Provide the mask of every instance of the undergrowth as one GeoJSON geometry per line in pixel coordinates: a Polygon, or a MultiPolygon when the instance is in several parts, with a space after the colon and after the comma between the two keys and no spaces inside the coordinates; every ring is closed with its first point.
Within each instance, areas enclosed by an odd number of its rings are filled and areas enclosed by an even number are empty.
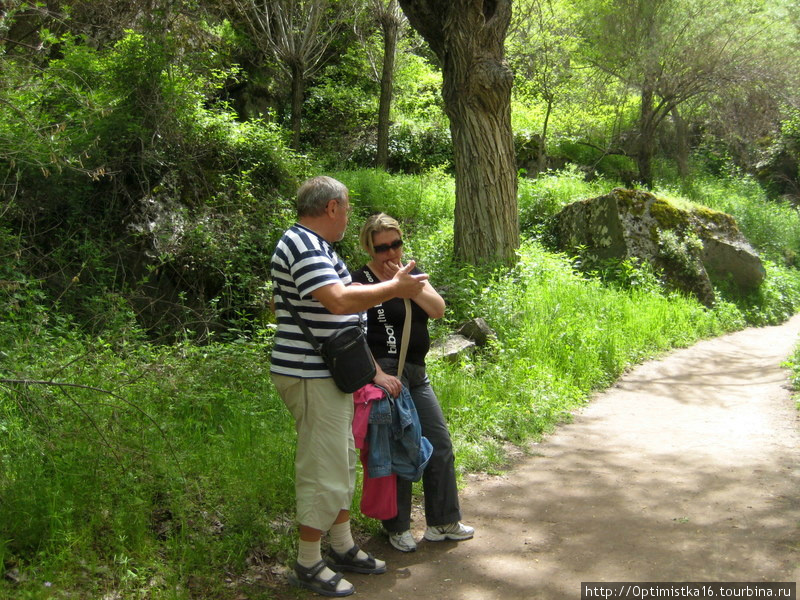
{"type": "MultiPolygon", "coordinates": [[[[274,597],[271,566],[285,563],[294,555],[293,490],[294,431],[290,418],[269,382],[270,317],[263,314],[252,326],[202,346],[185,339],[161,346],[148,341],[124,295],[109,293],[103,300],[105,331],[89,334],[61,312],[40,281],[26,279],[10,231],[0,233],[0,403],[0,529],[1,597],[37,600],[46,598],[229,599],[274,597]]],[[[415,179],[367,171],[337,175],[351,187],[356,211],[342,251],[354,268],[363,260],[354,238],[363,215],[381,209],[400,217],[406,229],[409,255],[416,257],[449,302],[449,317],[433,325],[434,338],[441,338],[466,319],[482,316],[497,335],[487,346],[454,362],[431,359],[429,372],[450,425],[460,472],[504,469],[507,443],[521,446],[545,434],[631,366],[674,348],[752,324],[779,323],[798,310],[800,275],[783,261],[767,261],[767,281],[760,291],[744,298],[722,289],[712,310],[685,296],[662,293],[653,274],[631,263],[608,265],[593,273],[577,273],[572,258],[547,252],[537,240],[533,216],[516,266],[509,271],[452,264],[452,180],[439,172],[415,179]]],[[[590,190],[568,173],[562,190],[556,176],[522,186],[531,216],[537,206],[550,210],[590,190]]],[[[363,534],[377,531],[375,522],[357,515],[357,497],[353,512],[363,534]]]]}
{"type": "Polygon", "coordinates": [[[798,343],[792,354],[783,365],[790,370],[790,380],[792,387],[794,399],[798,410],[800,410],[800,343],[798,343]]]}

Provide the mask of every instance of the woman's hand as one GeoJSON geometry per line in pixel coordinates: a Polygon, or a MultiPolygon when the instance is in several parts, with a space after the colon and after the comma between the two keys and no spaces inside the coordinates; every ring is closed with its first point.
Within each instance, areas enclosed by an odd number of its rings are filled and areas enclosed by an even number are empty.
{"type": "Polygon", "coordinates": [[[373,383],[385,389],[392,397],[396,398],[401,394],[402,388],[402,383],[397,377],[390,375],[384,372],[376,362],[376,374],[373,380],[373,383]]]}
{"type": "Polygon", "coordinates": [[[386,279],[392,279],[395,275],[403,266],[401,261],[394,262],[390,261],[386,261],[381,263],[382,271],[381,276],[386,279]]]}

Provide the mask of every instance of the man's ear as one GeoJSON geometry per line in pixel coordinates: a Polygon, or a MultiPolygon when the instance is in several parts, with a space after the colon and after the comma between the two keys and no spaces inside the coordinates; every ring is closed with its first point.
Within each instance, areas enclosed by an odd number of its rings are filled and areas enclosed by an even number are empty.
{"type": "Polygon", "coordinates": [[[339,203],[337,199],[331,199],[326,206],[326,214],[331,217],[335,216],[336,210],[338,209],[339,203]]]}

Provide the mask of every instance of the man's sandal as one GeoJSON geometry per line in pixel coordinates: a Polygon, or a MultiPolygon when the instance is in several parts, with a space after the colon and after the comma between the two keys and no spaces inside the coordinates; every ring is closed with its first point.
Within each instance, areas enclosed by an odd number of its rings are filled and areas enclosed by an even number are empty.
{"type": "Polygon", "coordinates": [[[369,574],[380,574],[386,572],[386,564],[378,566],[375,559],[372,554],[367,553],[366,558],[357,558],[360,548],[356,544],[352,548],[343,555],[340,555],[331,548],[327,551],[325,558],[330,568],[337,571],[346,571],[369,574]]]}
{"type": "Polygon", "coordinates": [[[342,573],[336,572],[333,576],[326,580],[322,579],[318,576],[320,572],[328,566],[324,560],[321,560],[310,567],[305,567],[295,562],[294,569],[288,575],[289,582],[293,585],[304,588],[321,595],[331,597],[339,597],[348,596],[354,593],[355,589],[353,585],[342,590],[337,590],[337,586],[343,577],[342,573]]]}

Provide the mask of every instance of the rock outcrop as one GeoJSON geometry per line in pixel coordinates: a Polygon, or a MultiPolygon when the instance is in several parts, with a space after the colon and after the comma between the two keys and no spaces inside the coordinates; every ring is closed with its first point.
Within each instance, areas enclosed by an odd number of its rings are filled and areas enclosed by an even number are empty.
{"type": "Polygon", "coordinates": [[[663,275],[664,283],[670,288],[689,292],[709,307],[715,302],[712,280],[729,280],[742,290],[756,289],[765,278],[765,270],[758,255],[741,233],[731,215],[698,207],[685,209],[645,191],[617,188],[607,195],[575,202],[565,207],[554,219],[553,232],[559,246],[564,251],[580,253],[598,260],[636,258],[650,263],[663,275]]]}
{"type": "Polygon", "coordinates": [[[455,362],[465,353],[472,352],[475,348],[484,346],[497,337],[496,331],[492,330],[483,318],[477,317],[461,325],[456,333],[433,343],[430,350],[429,356],[434,359],[445,359],[455,362]]]}

